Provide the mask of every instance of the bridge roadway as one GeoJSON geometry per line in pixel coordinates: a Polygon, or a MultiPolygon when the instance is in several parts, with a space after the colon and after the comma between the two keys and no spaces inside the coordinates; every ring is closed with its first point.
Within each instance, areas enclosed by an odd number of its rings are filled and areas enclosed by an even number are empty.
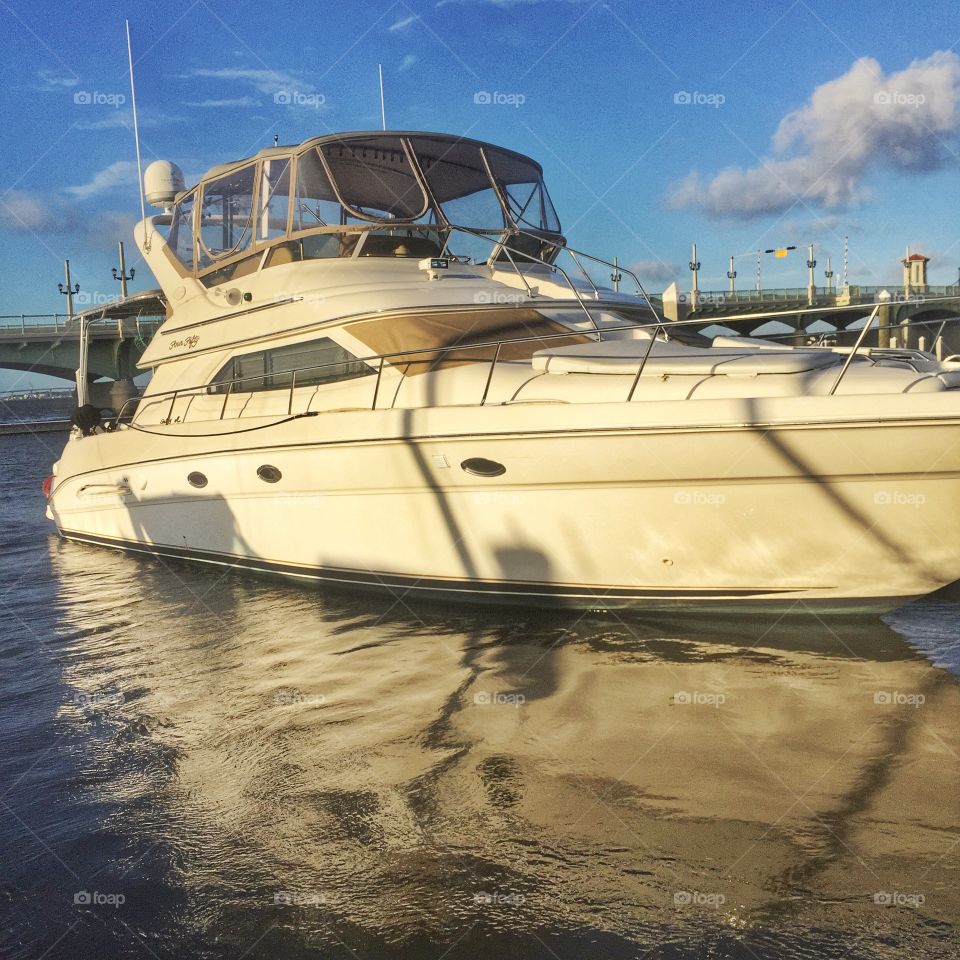
{"type": "Polygon", "coordinates": [[[835,331],[841,344],[851,342],[857,334],[847,331],[869,314],[876,303],[881,302],[872,343],[888,347],[893,338],[900,347],[917,347],[922,336],[929,349],[939,334],[944,336],[944,348],[950,353],[960,353],[960,324],[946,324],[941,331],[942,322],[960,316],[960,285],[913,288],[852,285],[840,291],[829,292],[818,288],[811,298],[808,288],[729,291],[698,291],[695,304],[692,293],[677,293],[675,288],[667,290],[658,301],[668,319],[704,320],[703,329],[715,325],[724,326],[726,318],[737,317],[730,325],[740,333],[762,335],[775,322],[794,330],[799,340],[809,335],[835,331]],[[757,315],[755,323],[751,321],[751,314],[757,315]]]}
{"type": "MultiPolygon", "coordinates": [[[[806,288],[753,291],[699,291],[694,307],[692,294],[677,294],[675,286],[653,300],[668,320],[703,320],[701,329],[728,325],[740,333],[763,335],[774,321],[794,331],[801,342],[809,335],[834,330],[843,344],[857,335],[847,330],[870,313],[873,304],[889,297],[881,308],[871,343],[887,347],[893,337],[899,346],[919,346],[921,336],[928,350],[942,333],[946,353],[960,353],[960,323],[941,325],[946,320],[960,316],[960,286],[930,287],[906,292],[901,288],[851,286],[841,293],[816,292],[812,303],[806,288]]],[[[110,303],[84,314],[99,319],[89,327],[88,375],[91,382],[105,378],[111,381],[129,381],[138,374],[136,364],[164,317],[164,308],[156,290],[130,297],[124,304],[110,303]]],[[[69,319],[61,315],[0,315],[0,368],[40,373],[74,382],[80,359],[80,316],[69,319]]]]}

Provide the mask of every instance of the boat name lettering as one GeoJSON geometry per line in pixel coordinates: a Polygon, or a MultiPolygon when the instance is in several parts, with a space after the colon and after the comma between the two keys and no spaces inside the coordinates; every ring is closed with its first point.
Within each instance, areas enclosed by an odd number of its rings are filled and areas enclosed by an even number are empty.
{"type": "Polygon", "coordinates": [[[193,349],[199,342],[199,336],[195,335],[176,340],[172,340],[169,345],[169,349],[172,349],[184,347],[188,349],[193,349]]]}

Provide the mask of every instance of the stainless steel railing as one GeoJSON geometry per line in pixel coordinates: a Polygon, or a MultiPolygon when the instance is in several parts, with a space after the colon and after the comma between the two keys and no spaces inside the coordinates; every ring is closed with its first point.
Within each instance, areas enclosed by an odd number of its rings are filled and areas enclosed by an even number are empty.
{"type": "MultiPolygon", "coordinates": [[[[286,414],[293,416],[297,389],[337,382],[335,378],[316,380],[318,373],[361,363],[370,369],[352,380],[375,375],[371,403],[364,409],[375,410],[380,397],[384,370],[389,366],[402,370],[401,377],[406,380],[413,366],[429,365],[435,369],[458,358],[454,355],[486,350],[493,354],[488,358],[479,358],[475,361],[489,363],[478,405],[486,406],[497,365],[506,361],[502,358],[504,347],[528,343],[532,344],[582,337],[583,331],[570,330],[554,334],[539,334],[464,344],[438,345],[307,366],[275,375],[264,374],[161,392],[128,400],[118,415],[119,420],[133,416],[129,408],[148,401],[151,405],[168,402],[167,416],[160,420],[161,424],[173,423],[178,399],[224,394],[216,420],[226,420],[230,398],[235,396],[283,390],[287,392],[286,414]],[[289,384],[276,382],[289,376],[289,384]]],[[[632,401],[656,342],[673,328],[703,325],[703,320],[671,321],[659,320],[655,322],[627,323],[595,331],[601,336],[608,333],[644,331],[651,333],[625,398],[626,403],[632,401]]],[[[877,304],[860,332],[828,394],[834,395],[860,352],[882,304],[877,304]]],[[[868,357],[869,362],[876,364],[876,359],[868,357]]]]}

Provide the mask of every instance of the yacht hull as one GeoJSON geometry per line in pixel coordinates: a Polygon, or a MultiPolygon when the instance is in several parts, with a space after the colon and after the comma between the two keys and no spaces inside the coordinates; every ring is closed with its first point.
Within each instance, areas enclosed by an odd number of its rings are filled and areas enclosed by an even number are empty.
{"type": "Polygon", "coordinates": [[[331,413],[309,419],[248,424],[241,435],[218,423],[109,434],[70,441],[60,463],[49,512],[68,539],[296,578],[389,591],[401,598],[420,596],[585,608],[761,607],[857,610],[891,608],[959,579],[960,569],[960,422],[938,397],[906,397],[869,399],[878,411],[868,420],[832,398],[738,403],[690,413],[691,404],[556,405],[331,413]],[[496,477],[471,474],[478,459],[503,467],[496,477]],[[262,466],[277,468],[279,480],[264,481],[262,466]],[[200,472],[207,484],[192,488],[187,475],[200,472]],[[830,420],[816,415],[823,403],[832,403],[830,420]]]}

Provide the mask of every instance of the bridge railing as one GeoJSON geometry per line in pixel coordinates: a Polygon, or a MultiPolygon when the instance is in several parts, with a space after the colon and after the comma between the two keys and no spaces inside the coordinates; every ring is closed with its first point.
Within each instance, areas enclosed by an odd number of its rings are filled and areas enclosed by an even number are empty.
{"type": "Polygon", "coordinates": [[[0,332],[9,332],[18,330],[23,333],[61,332],[67,330],[74,322],[68,315],[52,314],[17,314],[15,315],[0,315],[0,332]]]}

